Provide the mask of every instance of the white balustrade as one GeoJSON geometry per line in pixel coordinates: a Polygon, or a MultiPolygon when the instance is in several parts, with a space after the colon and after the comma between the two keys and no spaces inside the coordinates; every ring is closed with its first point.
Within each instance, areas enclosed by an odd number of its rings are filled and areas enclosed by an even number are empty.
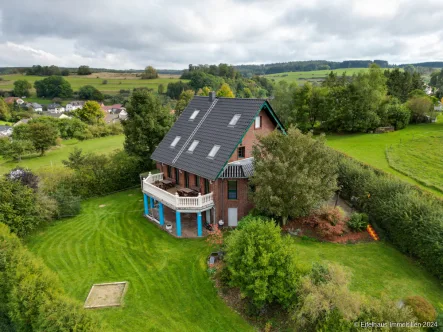
{"type": "Polygon", "coordinates": [[[148,177],[143,180],[143,191],[150,196],[151,196],[169,206],[174,209],[189,210],[197,210],[205,208],[213,205],[213,193],[211,193],[204,195],[199,194],[197,197],[180,197],[177,193],[173,194],[154,185],[153,183],[163,180],[163,173],[153,174],[149,173],[148,177]]]}

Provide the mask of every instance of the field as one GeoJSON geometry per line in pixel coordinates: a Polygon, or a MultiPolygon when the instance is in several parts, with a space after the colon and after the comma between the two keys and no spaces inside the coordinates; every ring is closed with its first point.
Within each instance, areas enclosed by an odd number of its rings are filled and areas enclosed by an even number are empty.
{"type": "Polygon", "coordinates": [[[21,162],[4,161],[0,156],[0,174],[3,174],[9,171],[9,170],[18,166],[29,168],[33,170],[38,170],[45,167],[57,166],[61,165],[61,161],[67,159],[70,152],[74,150],[75,147],[80,148],[85,152],[109,153],[116,149],[123,148],[124,135],[119,135],[117,136],[111,136],[100,138],[83,141],[71,140],[67,140],[63,141],[62,145],[46,152],[44,156],[35,155],[23,158],[21,162]]]}
{"type": "MultiPolygon", "coordinates": [[[[29,249],[42,258],[48,266],[58,274],[68,294],[83,304],[92,283],[128,281],[129,285],[123,308],[94,310],[93,314],[106,323],[111,331],[212,331],[245,331],[252,330],[243,319],[227,307],[219,298],[206,272],[206,258],[210,251],[204,239],[176,239],[163,232],[142,217],[143,204],[141,192],[137,189],[84,201],[82,213],[78,216],[55,223],[26,240],[29,249]]],[[[352,273],[352,290],[378,297],[384,292],[394,299],[416,294],[424,296],[436,306],[443,298],[443,290],[437,280],[389,245],[380,242],[354,245],[329,244],[295,239],[298,257],[302,264],[309,268],[315,262],[333,261],[342,264],[352,273]]]]}
{"type": "MultiPolygon", "coordinates": [[[[318,82],[322,82],[331,71],[331,70],[319,70],[317,71],[288,72],[275,74],[264,75],[269,79],[273,79],[278,82],[279,81],[284,80],[290,83],[295,82],[302,85],[305,81],[318,82]]],[[[344,72],[348,76],[352,76],[353,74],[357,74],[362,72],[366,72],[370,69],[366,68],[349,68],[345,69],[340,69],[332,70],[335,73],[339,76],[343,75],[344,72]]]]}
{"type": "Polygon", "coordinates": [[[432,192],[438,196],[443,198],[443,192],[435,188],[441,185],[441,181],[443,173],[443,169],[433,164],[437,161],[441,161],[443,157],[443,150],[440,145],[435,146],[437,138],[443,136],[443,123],[411,125],[404,129],[395,132],[383,134],[347,134],[345,135],[333,134],[327,136],[327,144],[333,148],[345,153],[358,160],[364,162],[389,173],[393,174],[402,179],[419,186],[424,189],[432,192]],[[388,154],[396,159],[392,162],[403,172],[400,172],[391,167],[387,159],[386,150],[389,150],[388,154]],[[429,170],[434,174],[425,174],[429,170]],[[426,165],[426,170],[421,168],[426,165]]]}
{"type": "MultiPolygon", "coordinates": [[[[150,80],[143,80],[135,76],[135,74],[123,74],[101,73],[94,73],[87,76],[78,76],[76,75],[64,77],[65,79],[69,81],[74,91],[77,91],[81,87],[85,85],[91,85],[95,87],[105,94],[115,94],[121,89],[125,90],[142,87],[150,88],[157,90],[159,84],[163,84],[166,88],[167,84],[171,82],[175,82],[179,81],[179,77],[176,75],[159,75],[159,78],[150,80]],[[103,84],[103,80],[107,80],[108,84],[103,84]]],[[[41,76],[11,75],[2,75],[0,78],[4,79],[0,81],[0,90],[12,90],[14,81],[21,79],[28,80],[33,85],[35,81],[46,78],[41,76]]],[[[35,91],[33,88],[32,92],[35,96],[35,91]]]]}

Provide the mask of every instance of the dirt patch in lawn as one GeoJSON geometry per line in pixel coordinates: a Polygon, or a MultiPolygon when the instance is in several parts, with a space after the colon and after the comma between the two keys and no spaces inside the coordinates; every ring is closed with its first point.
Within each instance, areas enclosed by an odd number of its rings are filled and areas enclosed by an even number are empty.
{"type": "Polygon", "coordinates": [[[99,308],[117,306],[121,306],[122,304],[123,297],[127,287],[127,282],[115,282],[117,283],[94,284],[91,289],[85,302],[84,307],[87,308],[99,308]]]}
{"type": "Polygon", "coordinates": [[[106,205],[104,204],[99,205],[100,208],[106,207],[106,205]]]}

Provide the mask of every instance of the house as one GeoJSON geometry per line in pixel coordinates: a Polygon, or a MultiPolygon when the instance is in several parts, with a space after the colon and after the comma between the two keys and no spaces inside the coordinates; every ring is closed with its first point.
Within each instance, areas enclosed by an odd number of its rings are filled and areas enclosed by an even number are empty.
{"type": "Polygon", "coordinates": [[[65,110],[65,108],[60,105],[56,103],[52,103],[47,106],[47,108],[48,112],[53,113],[63,113],[65,110]]]}
{"type": "Polygon", "coordinates": [[[0,126],[0,137],[4,137],[9,136],[12,134],[13,130],[13,128],[9,126],[1,125],[0,126]]]}
{"type": "Polygon", "coordinates": [[[431,95],[432,93],[432,87],[431,87],[427,85],[426,85],[425,89],[425,93],[428,95],[431,95]]]}
{"type": "Polygon", "coordinates": [[[121,120],[126,120],[128,114],[125,108],[120,108],[116,109],[112,109],[110,113],[113,114],[118,115],[118,118],[121,120]]]}
{"type": "Polygon", "coordinates": [[[122,108],[122,104],[116,104],[108,106],[105,106],[102,102],[101,107],[104,112],[110,113],[112,109],[118,109],[122,108]]]}
{"type": "Polygon", "coordinates": [[[142,180],[142,190],[144,194],[145,214],[148,218],[164,226],[166,220],[169,229],[174,222],[176,236],[182,236],[182,217],[191,218],[193,227],[197,228],[197,235],[202,237],[202,221],[212,224],[221,220],[228,226],[236,226],[238,221],[250,211],[252,204],[248,199],[248,179],[253,173],[252,149],[258,136],[267,135],[277,128],[284,133],[284,129],[267,100],[263,99],[217,98],[212,91],[209,96],[195,96],[155,150],[151,157],[156,163],[159,174],[150,174],[142,180]]]}
{"type": "Polygon", "coordinates": [[[6,97],[8,98],[4,98],[5,103],[10,104],[18,103],[16,104],[21,105],[24,103],[24,100],[20,98],[16,97],[6,97]]]}
{"type": "Polygon", "coordinates": [[[79,109],[83,108],[83,107],[85,103],[84,101],[72,101],[66,105],[66,111],[69,112],[79,109]]]}
{"type": "Polygon", "coordinates": [[[41,105],[37,103],[31,103],[30,106],[35,112],[42,112],[43,110],[43,109],[42,105],[41,105]]]}

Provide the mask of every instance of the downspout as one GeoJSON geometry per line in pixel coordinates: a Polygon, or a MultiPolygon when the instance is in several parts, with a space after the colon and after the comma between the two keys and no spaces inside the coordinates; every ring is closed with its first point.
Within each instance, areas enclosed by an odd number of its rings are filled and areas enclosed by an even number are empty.
{"type": "Polygon", "coordinates": [[[222,186],[221,191],[221,197],[222,213],[222,219],[224,223],[225,221],[225,217],[224,200],[224,189],[223,191],[224,185],[224,178],[222,179],[221,188],[222,186]]]}

